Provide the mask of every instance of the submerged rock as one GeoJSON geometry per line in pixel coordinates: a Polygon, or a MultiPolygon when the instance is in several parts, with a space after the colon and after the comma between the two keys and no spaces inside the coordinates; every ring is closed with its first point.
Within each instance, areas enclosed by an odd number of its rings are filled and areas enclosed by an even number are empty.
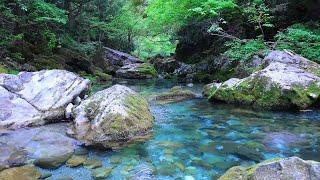
{"type": "Polygon", "coordinates": [[[9,131],[4,135],[0,137],[0,148],[1,152],[0,159],[0,167],[8,168],[14,166],[19,166],[24,164],[29,160],[33,161],[38,166],[45,168],[56,168],[63,164],[66,160],[67,161],[77,147],[78,142],[75,140],[66,136],[65,134],[66,130],[66,123],[61,123],[57,124],[49,125],[28,129],[21,129],[14,131],[9,131]]]}
{"type": "Polygon", "coordinates": [[[257,107],[271,109],[292,109],[290,108],[304,109],[312,107],[319,103],[320,87],[320,82],[319,71],[320,65],[314,62],[308,60],[298,55],[285,51],[272,51],[264,60],[263,69],[252,74],[249,77],[242,79],[233,78],[223,83],[214,83],[211,89],[209,99],[213,101],[224,101],[222,102],[250,105],[257,107]]]}
{"type": "Polygon", "coordinates": [[[118,70],[116,72],[116,76],[120,78],[131,79],[149,79],[154,78],[157,76],[157,72],[153,66],[153,65],[146,63],[134,63],[136,64],[132,64],[126,65],[122,67],[118,70]]]}
{"type": "Polygon", "coordinates": [[[290,133],[288,132],[270,132],[268,133],[267,133],[263,140],[263,144],[268,148],[268,150],[276,151],[280,151],[284,150],[289,149],[295,145],[299,144],[308,143],[310,140],[305,137],[302,136],[302,135],[290,133]]]}
{"type": "Polygon", "coordinates": [[[108,177],[112,172],[112,168],[108,167],[110,168],[106,168],[103,167],[99,168],[92,170],[92,175],[94,179],[104,179],[108,177]]]}
{"type": "Polygon", "coordinates": [[[129,171],[129,179],[132,180],[152,180],[156,179],[155,176],[155,168],[152,164],[148,163],[141,163],[133,168],[133,169],[129,171]]]}
{"type": "Polygon", "coordinates": [[[253,166],[245,168],[246,167],[237,166],[230,169],[222,176],[218,180],[235,180],[233,179],[242,180],[246,180],[250,179],[255,180],[265,179],[272,180],[285,180],[290,179],[299,180],[316,179],[320,179],[320,163],[313,161],[305,161],[297,157],[289,157],[291,158],[280,159],[276,159],[268,160],[253,166]]]}
{"type": "Polygon", "coordinates": [[[197,96],[196,94],[189,90],[185,90],[181,87],[180,86],[176,86],[172,88],[167,92],[165,92],[161,94],[156,96],[156,99],[158,102],[165,103],[177,102],[187,100],[196,98],[197,96]]]}
{"type": "Polygon", "coordinates": [[[2,143],[0,145],[0,171],[3,169],[16,166],[21,166],[26,164],[27,160],[27,154],[25,150],[19,147],[14,147],[16,146],[9,145],[2,143]]]}
{"type": "Polygon", "coordinates": [[[4,170],[0,172],[0,180],[36,180],[40,178],[41,177],[41,173],[33,166],[24,166],[20,167],[17,167],[4,170]]]}
{"type": "Polygon", "coordinates": [[[81,165],[86,161],[87,157],[85,156],[74,155],[66,162],[66,166],[71,167],[77,167],[81,165]]]}
{"type": "Polygon", "coordinates": [[[147,135],[148,135],[153,125],[153,117],[149,109],[149,106],[146,100],[134,91],[124,86],[116,85],[98,92],[84,101],[77,107],[73,111],[74,118],[75,118],[73,127],[71,129],[70,134],[80,140],[84,141],[86,145],[101,145],[107,148],[116,148],[125,143],[142,138],[147,135]]]}
{"type": "Polygon", "coordinates": [[[23,127],[36,126],[45,124],[49,122],[60,120],[65,117],[65,109],[68,104],[73,102],[73,100],[79,96],[84,96],[89,89],[90,85],[89,80],[84,79],[73,73],[63,70],[44,70],[37,72],[22,72],[17,75],[0,74],[0,128],[9,128],[13,129],[23,127]]]}
{"type": "Polygon", "coordinates": [[[83,164],[86,168],[93,169],[97,168],[102,167],[102,161],[96,157],[94,158],[86,159],[85,163],[84,161],[83,164]]]}

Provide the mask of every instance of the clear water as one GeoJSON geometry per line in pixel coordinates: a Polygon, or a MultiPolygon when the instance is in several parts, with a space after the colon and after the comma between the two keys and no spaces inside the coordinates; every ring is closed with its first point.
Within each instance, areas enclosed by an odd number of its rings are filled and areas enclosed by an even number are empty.
{"type": "MultiPolygon", "coordinates": [[[[172,104],[160,105],[153,101],[150,102],[152,111],[155,117],[154,135],[150,140],[140,143],[132,144],[125,148],[115,152],[90,149],[89,156],[100,158],[103,162],[104,167],[114,167],[109,179],[126,179],[134,173],[146,167],[154,169],[156,179],[198,179],[216,179],[229,168],[236,165],[248,166],[262,160],[277,157],[297,156],[302,158],[320,161],[320,112],[315,111],[309,112],[263,112],[227,105],[212,104],[203,99],[196,99],[172,104]],[[112,163],[115,158],[118,162],[112,163]]],[[[117,81],[139,92],[148,99],[158,92],[165,91],[177,84],[173,82],[163,81],[117,81]]],[[[92,179],[90,170],[83,167],[73,168],[63,166],[56,170],[51,170],[52,176],[48,179],[56,179],[70,177],[74,179],[92,179]]],[[[202,85],[195,85],[190,89],[201,94],[202,85]]],[[[110,86],[109,84],[93,87],[97,90],[110,86]]]]}

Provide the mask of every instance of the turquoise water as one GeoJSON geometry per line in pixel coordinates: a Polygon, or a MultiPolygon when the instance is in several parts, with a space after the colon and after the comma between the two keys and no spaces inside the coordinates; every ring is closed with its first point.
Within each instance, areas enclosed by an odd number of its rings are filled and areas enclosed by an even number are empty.
{"type": "MultiPolygon", "coordinates": [[[[151,110],[155,117],[155,125],[152,139],[145,142],[132,144],[119,151],[109,151],[90,149],[89,156],[101,159],[104,167],[112,167],[113,169],[109,179],[126,179],[130,177],[141,177],[141,173],[148,177],[152,176],[148,170],[153,171],[154,178],[159,179],[216,179],[229,168],[236,165],[248,166],[263,160],[278,157],[298,156],[304,159],[310,159],[320,161],[320,113],[316,111],[306,112],[263,112],[227,105],[212,104],[201,98],[177,103],[160,105],[152,101],[152,97],[157,93],[167,90],[178,83],[163,81],[117,81],[137,91],[150,100],[151,110]]],[[[56,170],[50,170],[54,174],[48,179],[56,179],[70,177],[74,179],[91,179],[91,171],[83,167],[73,168],[63,166],[56,170]]],[[[198,84],[189,89],[201,94],[202,85],[198,84]]],[[[111,84],[95,86],[95,90],[103,89],[111,84]]]]}

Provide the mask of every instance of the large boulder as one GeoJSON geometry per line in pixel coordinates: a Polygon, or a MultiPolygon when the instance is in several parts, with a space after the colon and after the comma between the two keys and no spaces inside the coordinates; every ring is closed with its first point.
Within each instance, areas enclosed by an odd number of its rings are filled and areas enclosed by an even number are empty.
{"type": "Polygon", "coordinates": [[[73,73],[63,70],[44,70],[36,72],[22,72],[17,75],[0,74],[0,127],[5,128],[11,128],[13,129],[22,127],[42,125],[49,122],[63,119],[65,114],[65,109],[68,104],[73,102],[78,97],[83,97],[88,92],[90,85],[90,81],[80,77],[73,73]]]}
{"type": "Polygon", "coordinates": [[[288,51],[273,51],[265,58],[261,70],[255,72],[248,77],[241,79],[233,78],[221,83],[213,83],[210,91],[209,99],[213,101],[220,101],[230,103],[249,105],[260,108],[271,109],[304,109],[312,107],[319,103],[320,87],[319,69],[320,65],[288,51]]]}
{"type": "Polygon", "coordinates": [[[154,78],[157,76],[157,72],[153,66],[153,65],[146,63],[134,63],[136,64],[132,64],[126,65],[122,67],[118,70],[116,72],[116,76],[120,78],[131,79],[149,79],[154,78]]]}
{"type": "Polygon", "coordinates": [[[167,73],[171,74],[172,73],[181,66],[182,63],[178,61],[173,58],[155,58],[150,61],[150,63],[154,65],[157,72],[162,73],[167,73]]]}
{"type": "Polygon", "coordinates": [[[103,69],[105,72],[114,74],[117,70],[124,66],[131,64],[140,63],[142,63],[143,62],[139,59],[126,53],[112,49],[107,47],[103,47],[103,48],[97,50],[97,51],[94,57],[94,64],[99,67],[103,69]]]}
{"type": "Polygon", "coordinates": [[[153,124],[153,117],[149,109],[147,101],[134,91],[124,86],[119,85],[115,85],[97,93],[85,100],[77,107],[73,109],[74,124],[69,133],[78,139],[84,141],[86,145],[101,145],[107,148],[116,148],[128,142],[148,136],[153,124]]]}
{"type": "Polygon", "coordinates": [[[289,179],[294,180],[313,180],[320,179],[320,163],[313,161],[305,161],[297,157],[289,157],[291,158],[280,159],[276,159],[268,160],[253,166],[249,167],[245,167],[237,166],[230,169],[222,176],[218,180],[235,180],[233,179],[242,180],[258,180],[262,179],[275,180],[285,180],[289,179]]]}

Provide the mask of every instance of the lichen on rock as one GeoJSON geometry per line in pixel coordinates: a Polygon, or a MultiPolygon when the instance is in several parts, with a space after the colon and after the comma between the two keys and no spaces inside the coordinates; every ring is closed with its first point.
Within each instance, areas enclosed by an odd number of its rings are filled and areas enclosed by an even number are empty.
{"type": "Polygon", "coordinates": [[[82,102],[79,106],[74,109],[73,114],[75,120],[70,132],[76,138],[84,141],[88,145],[101,145],[107,148],[117,148],[123,144],[148,135],[153,125],[153,117],[149,109],[149,106],[147,101],[137,93],[127,87],[119,85],[115,85],[107,89],[98,92],[82,102]]]}

